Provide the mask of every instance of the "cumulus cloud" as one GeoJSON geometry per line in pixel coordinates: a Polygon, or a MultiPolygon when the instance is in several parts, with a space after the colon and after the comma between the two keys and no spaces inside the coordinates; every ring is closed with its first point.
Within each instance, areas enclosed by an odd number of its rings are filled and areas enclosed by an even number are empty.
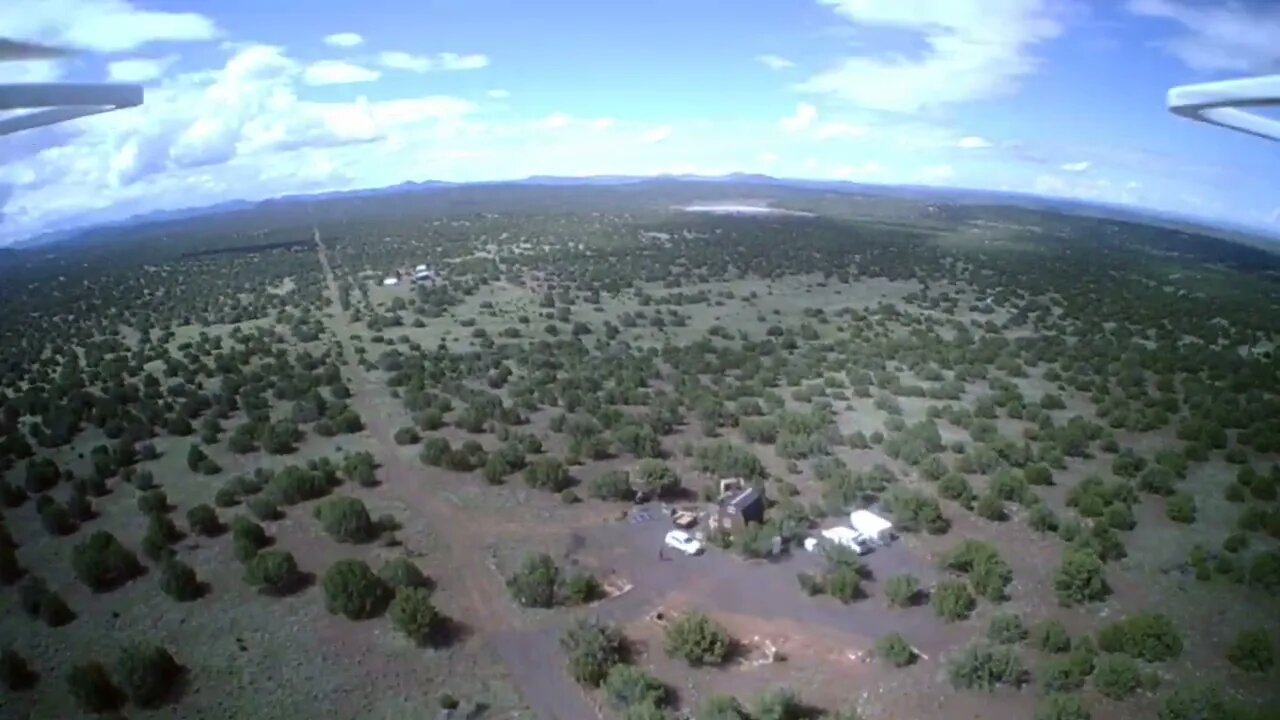
{"type": "Polygon", "coordinates": [[[385,51],[378,54],[378,61],[384,68],[422,73],[430,71],[463,71],[480,69],[488,66],[491,62],[485,54],[461,54],[446,52],[429,55],[418,55],[400,51],[385,51]]]}
{"type": "Polygon", "coordinates": [[[808,129],[817,117],[818,112],[816,107],[809,103],[802,103],[798,104],[793,115],[785,117],[780,121],[781,126],[784,131],[791,133],[799,132],[808,129]]]}
{"type": "Polygon", "coordinates": [[[817,140],[846,139],[852,139],[864,137],[869,132],[869,128],[865,126],[838,122],[830,122],[819,125],[813,135],[817,140]]]}
{"type": "Polygon", "coordinates": [[[983,149],[991,147],[991,142],[979,136],[964,136],[956,143],[957,147],[964,149],[983,149]]]}
{"type": "Polygon", "coordinates": [[[510,98],[510,92],[504,89],[497,88],[499,89],[491,89],[486,92],[486,95],[491,98],[500,100],[510,98]]]}
{"type": "Polygon", "coordinates": [[[655,144],[664,142],[670,138],[673,131],[671,127],[665,125],[650,129],[642,135],[643,142],[650,144],[655,144]]]}
{"type": "Polygon", "coordinates": [[[913,113],[945,105],[1006,95],[1017,89],[1020,80],[1034,71],[1039,63],[1033,52],[1035,45],[1060,35],[1063,27],[1057,4],[1047,0],[923,0],[907,3],[896,0],[817,0],[856,27],[886,28],[923,34],[928,49],[921,57],[854,55],[796,85],[796,90],[827,96],[873,110],[913,113]]]}
{"type": "Polygon", "coordinates": [[[313,63],[306,67],[303,77],[305,83],[315,86],[372,82],[380,78],[382,72],[344,61],[325,60],[313,63]]]}
{"type": "Polygon", "coordinates": [[[364,43],[364,38],[359,34],[352,32],[341,32],[327,35],[323,39],[324,43],[332,47],[347,48],[355,47],[364,43]]]}
{"type": "Polygon", "coordinates": [[[1129,12],[1139,16],[1167,20],[1182,26],[1183,34],[1159,41],[1158,45],[1176,57],[1193,70],[1212,72],[1269,73],[1280,70],[1280,4],[1270,2],[1247,5],[1237,2],[1212,5],[1190,3],[1182,0],[1129,0],[1126,6],[1129,12]]]}
{"type": "Polygon", "coordinates": [[[142,83],[154,80],[164,75],[167,69],[179,58],[175,55],[156,58],[133,58],[110,62],[108,66],[108,79],[113,82],[142,83]]]}
{"type": "Polygon", "coordinates": [[[127,0],[42,0],[25,2],[18,0],[0,5],[0,37],[18,38],[52,45],[103,52],[118,52],[132,50],[148,43],[159,41],[196,41],[213,39],[221,33],[213,20],[198,13],[153,11],[141,10],[127,0]]]}
{"type": "Polygon", "coordinates": [[[756,57],[756,61],[773,70],[782,70],[795,67],[795,63],[789,59],[775,54],[763,54],[756,57]]]}
{"type": "Polygon", "coordinates": [[[1080,161],[1076,162],[1063,163],[1060,167],[1063,171],[1078,173],[1087,171],[1091,166],[1091,162],[1087,161],[1080,161]]]}

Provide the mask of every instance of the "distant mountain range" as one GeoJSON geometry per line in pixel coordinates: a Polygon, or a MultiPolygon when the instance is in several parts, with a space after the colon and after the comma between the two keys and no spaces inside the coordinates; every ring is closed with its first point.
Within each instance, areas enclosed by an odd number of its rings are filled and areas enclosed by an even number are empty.
{"type": "Polygon", "coordinates": [[[387,187],[284,196],[261,201],[236,200],[200,207],[151,212],[116,221],[47,233],[12,245],[11,249],[30,249],[70,240],[91,231],[161,223],[284,203],[310,202],[323,199],[370,197],[431,191],[445,188],[497,186],[617,186],[669,181],[685,183],[728,183],[766,187],[794,188],[947,204],[1008,206],[1106,219],[1136,222],[1211,235],[1279,251],[1280,232],[1269,235],[1254,227],[1223,223],[1214,224],[1193,217],[1098,202],[1057,198],[1014,192],[912,185],[882,185],[840,181],[777,178],[759,174],[735,173],[721,176],[675,175],[643,176],[533,176],[519,180],[458,183],[442,181],[407,182],[387,187]]]}

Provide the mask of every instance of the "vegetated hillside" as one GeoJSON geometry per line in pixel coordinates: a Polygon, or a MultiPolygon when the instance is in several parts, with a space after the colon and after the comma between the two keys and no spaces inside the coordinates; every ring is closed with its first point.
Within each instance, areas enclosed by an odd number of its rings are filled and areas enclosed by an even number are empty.
{"type": "Polygon", "coordinates": [[[1280,575],[1280,379],[1272,345],[1280,328],[1280,289],[1266,277],[1234,269],[1231,247],[1167,253],[1167,232],[1077,216],[842,195],[831,191],[664,179],[609,186],[495,185],[278,203],[145,229],[116,243],[57,249],[0,293],[0,633],[14,645],[2,658],[14,714],[56,717],[121,710],[189,716],[459,715],[605,717],[795,717],[806,704],[849,717],[1200,717],[1199,707],[1239,714],[1276,704],[1274,633],[1280,575]],[[865,506],[893,520],[900,539],[866,556],[802,550],[805,541],[865,506]],[[767,495],[764,523],[709,525],[708,507],[724,478],[741,478],[767,495]],[[695,558],[654,551],[670,526],[664,504],[698,513],[707,551],[695,558]],[[697,202],[767,201],[820,215],[714,215],[672,209],[697,202]],[[429,281],[383,286],[383,278],[424,263],[436,273],[429,281]]]}

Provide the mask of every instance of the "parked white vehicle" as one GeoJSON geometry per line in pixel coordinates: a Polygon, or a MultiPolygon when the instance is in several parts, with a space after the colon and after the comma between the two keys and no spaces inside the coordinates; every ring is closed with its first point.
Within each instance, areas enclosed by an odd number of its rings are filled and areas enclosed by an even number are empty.
{"type": "Polygon", "coordinates": [[[868,553],[871,549],[872,543],[855,530],[849,527],[839,526],[820,531],[821,535],[831,544],[842,546],[855,551],[860,555],[868,553]]]}
{"type": "Polygon", "coordinates": [[[702,552],[704,548],[702,543],[687,532],[680,530],[672,530],[666,534],[664,542],[668,546],[678,550],[688,555],[696,555],[702,552]]]}
{"type": "Polygon", "coordinates": [[[893,538],[893,526],[891,522],[873,512],[863,509],[853,511],[850,515],[850,527],[873,545],[887,545],[893,538]]]}

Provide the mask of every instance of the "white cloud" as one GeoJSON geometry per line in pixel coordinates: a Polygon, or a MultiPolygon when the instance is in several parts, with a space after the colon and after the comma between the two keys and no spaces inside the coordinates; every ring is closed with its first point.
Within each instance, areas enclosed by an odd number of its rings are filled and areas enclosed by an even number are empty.
{"type": "Polygon", "coordinates": [[[314,86],[371,82],[379,79],[381,75],[379,71],[344,61],[326,60],[312,63],[305,69],[303,77],[305,83],[314,86]]]}
{"type": "Polygon", "coordinates": [[[329,46],[343,48],[349,48],[358,46],[364,43],[364,38],[359,34],[352,32],[340,32],[324,36],[323,42],[329,46]]]}
{"type": "Polygon", "coordinates": [[[486,92],[487,96],[494,99],[506,99],[510,97],[510,92],[504,89],[491,89],[486,92]]]}
{"type": "Polygon", "coordinates": [[[455,71],[475,70],[487,67],[491,62],[485,54],[457,54],[449,52],[444,52],[437,55],[436,61],[441,69],[455,71]]]}
{"type": "Polygon", "coordinates": [[[481,69],[491,64],[489,58],[482,54],[460,54],[444,52],[433,55],[417,55],[401,51],[385,51],[378,54],[378,62],[385,68],[423,73],[430,71],[461,71],[481,69]]]}
{"type": "Polygon", "coordinates": [[[612,118],[599,118],[592,122],[592,127],[597,130],[607,130],[611,128],[616,124],[616,120],[612,118]]]}
{"type": "Polygon", "coordinates": [[[800,132],[810,127],[817,116],[817,109],[814,105],[802,102],[798,104],[794,114],[783,118],[780,123],[783,130],[790,133],[800,132]]]}
{"type": "Polygon", "coordinates": [[[919,174],[919,181],[930,184],[943,183],[951,179],[955,176],[955,171],[953,167],[949,165],[938,165],[922,168],[919,174]]]}
{"type": "Polygon", "coordinates": [[[1280,5],[1272,2],[1249,5],[1233,2],[1215,5],[1195,4],[1179,0],[1129,0],[1126,6],[1129,12],[1136,15],[1173,21],[1183,27],[1185,34],[1157,43],[1193,70],[1250,73],[1266,73],[1280,70],[1280,5]]]}
{"type": "Polygon", "coordinates": [[[774,70],[781,70],[795,67],[795,63],[787,58],[772,54],[762,54],[755,58],[758,62],[774,70]]]}
{"type": "Polygon", "coordinates": [[[108,63],[108,77],[111,82],[143,83],[154,80],[164,75],[168,68],[179,58],[175,55],[156,58],[133,58],[108,63]]]}
{"type": "Polygon", "coordinates": [[[779,158],[777,154],[770,152],[762,152],[757,155],[757,160],[761,163],[767,165],[772,165],[778,162],[779,158]]]}
{"type": "Polygon", "coordinates": [[[870,130],[865,126],[836,122],[824,123],[817,128],[813,136],[818,140],[839,139],[851,139],[864,137],[870,130]]]}
{"type": "Polygon", "coordinates": [[[983,149],[991,147],[991,143],[987,140],[979,136],[964,136],[956,143],[957,147],[964,149],[983,149]]]}
{"type": "Polygon", "coordinates": [[[829,96],[867,109],[912,113],[944,105],[996,97],[1015,91],[1020,79],[1033,72],[1038,64],[1031,48],[1062,33],[1058,4],[1047,0],[927,0],[818,0],[820,4],[830,6],[839,16],[856,25],[909,31],[924,34],[928,49],[922,57],[860,55],[847,57],[835,66],[795,86],[799,91],[829,96]]]}
{"type": "Polygon", "coordinates": [[[1060,167],[1063,171],[1078,173],[1087,171],[1091,166],[1091,162],[1087,161],[1080,161],[1076,162],[1063,163],[1060,167]]]}
{"type": "Polygon", "coordinates": [[[65,70],[65,63],[57,60],[32,60],[24,61],[0,62],[0,83],[37,83],[52,82],[61,78],[65,70]]]}
{"type": "Polygon", "coordinates": [[[664,142],[670,138],[673,131],[671,127],[665,125],[650,129],[642,135],[643,142],[650,144],[656,144],[664,142]]]}
{"type": "Polygon", "coordinates": [[[213,20],[197,13],[149,11],[139,9],[127,0],[11,0],[0,6],[0,37],[19,38],[48,44],[102,52],[117,52],[131,50],[154,41],[195,41],[212,39],[220,34],[213,20]]]}
{"type": "Polygon", "coordinates": [[[880,175],[884,169],[878,162],[869,160],[856,165],[846,166],[838,166],[833,171],[833,175],[839,178],[866,178],[880,175]]]}

